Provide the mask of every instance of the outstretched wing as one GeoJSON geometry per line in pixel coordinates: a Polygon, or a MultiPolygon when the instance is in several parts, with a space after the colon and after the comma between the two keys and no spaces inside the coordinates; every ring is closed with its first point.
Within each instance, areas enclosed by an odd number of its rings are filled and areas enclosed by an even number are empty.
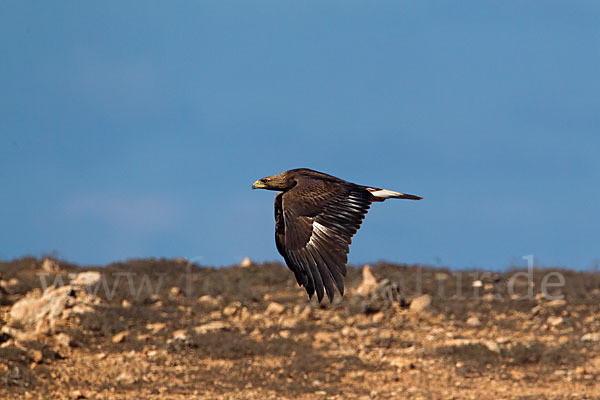
{"type": "Polygon", "coordinates": [[[299,285],[304,286],[310,298],[316,291],[318,300],[322,299],[325,291],[331,302],[334,296],[334,284],[342,295],[344,290],[343,278],[346,274],[347,256],[352,237],[358,230],[370,206],[372,199],[371,193],[363,187],[345,182],[311,180],[302,182],[287,192],[278,194],[275,199],[276,239],[277,248],[294,274],[299,285]]]}

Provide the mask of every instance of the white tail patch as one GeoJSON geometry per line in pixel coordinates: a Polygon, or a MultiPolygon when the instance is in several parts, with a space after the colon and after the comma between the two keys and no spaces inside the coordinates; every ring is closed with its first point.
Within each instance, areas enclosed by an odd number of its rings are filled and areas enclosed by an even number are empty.
{"type": "Polygon", "coordinates": [[[393,197],[401,196],[405,195],[402,193],[384,189],[380,189],[368,188],[367,189],[373,196],[378,198],[385,199],[393,197]]]}

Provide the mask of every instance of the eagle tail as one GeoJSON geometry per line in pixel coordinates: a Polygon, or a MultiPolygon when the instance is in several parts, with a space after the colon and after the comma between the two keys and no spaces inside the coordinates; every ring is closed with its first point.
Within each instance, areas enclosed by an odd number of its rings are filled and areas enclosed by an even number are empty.
{"type": "Polygon", "coordinates": [[[407,199],[414,200],[420,200],[423,198],[418,196],[402,193],[389,190],[376,188],[367,187],[366,189],[370,192],[374,201],[379,201],[381,202],[389,198],[407,199]]]}

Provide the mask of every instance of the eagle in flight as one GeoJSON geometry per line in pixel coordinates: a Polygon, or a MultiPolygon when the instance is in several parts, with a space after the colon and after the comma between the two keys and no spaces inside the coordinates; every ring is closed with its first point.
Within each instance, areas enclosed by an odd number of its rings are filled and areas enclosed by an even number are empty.
{"type": "Polygon", "coordinates": [[[284,259],[288,267],[292,270],[299,285],[304,286],[310,299],[316,291],[319,303],[322,299],[325,291],[331,303],[334,296],[334,284],[342,296],[344,291],[343,278],[346,274],[347,256],[352,237],[358,230],[372,202],[381,202],[389,198],[420,200],[421,197],[389,190],[354,184],[324,173],[302,168],[291,170],[255,181],[251,188],[280,191],[275,197],[275,240],[277,249],[284,259]]]}

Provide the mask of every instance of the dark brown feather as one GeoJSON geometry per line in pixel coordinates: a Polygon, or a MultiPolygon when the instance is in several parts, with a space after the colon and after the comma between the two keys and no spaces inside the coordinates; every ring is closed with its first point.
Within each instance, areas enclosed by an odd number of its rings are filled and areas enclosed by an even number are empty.
{"type": "Polygon", "coordinates": [[[370,194],[375,189],[354,184],[326,174],[307,169],[297,169],[261,179],[257,187],[272,190],[282,190],[275,196],[275,238],[277,249],[293,272],[299,285],[304,286],[310,298],[315,292],[320,302],[326,292],[329,301],[333,301],[335,288],[343,295],[344,289],[343,278],[346,274],[347,256],[353,235],[357,233],[372,201],[384,201],[370,194]]]}

